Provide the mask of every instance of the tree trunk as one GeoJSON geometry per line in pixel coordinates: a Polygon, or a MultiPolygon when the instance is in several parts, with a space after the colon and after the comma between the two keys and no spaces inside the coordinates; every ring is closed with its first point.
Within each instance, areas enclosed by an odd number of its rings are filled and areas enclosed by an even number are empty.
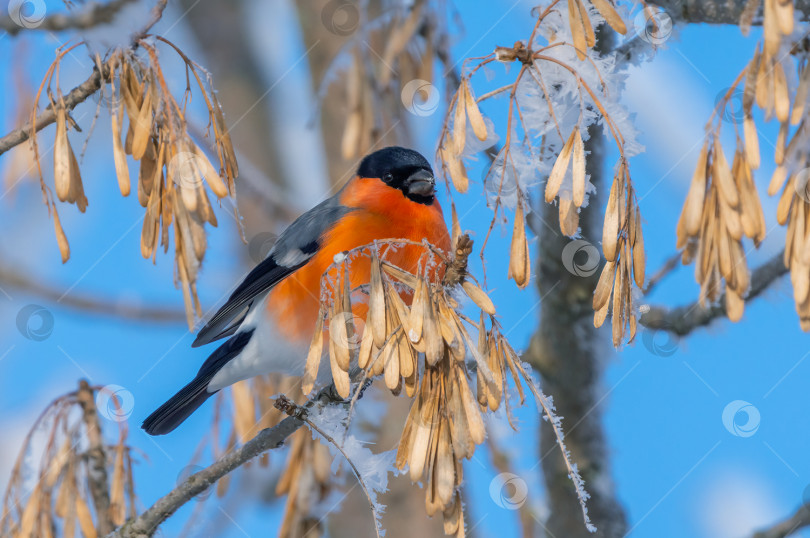
{"type": "MultiPolygon", "coordinates": [[[[549,227],[559,231],[557,205],[543,204],[539,210],[548,227],[542,226],[536,270],[538,290],[542,299],[539,327],[524,357],[540,374],[543,391],[552,397],[558,413],[562,416],[566,443],[592,497],[588,502],[589,514],[601,537],[621,537],[626,533],[626,521],[623,509],[616,499],[608,463],[608,452],[598,403],[603,392],[601,383],[604,361],[600,356],[606,345],[593,325],[592,295],[600,272],[587,277],[573,275],[563,264],[562,250],[571,240],[560,233],[550,232],[549,227]]],[[[585,528],[575,492],[550,426],[543,420],[540,430],[540,460],[549,503],[550,515],[546,525],[548,536],[571,538],[593,536],[585,528]]],[[[591,127],[586,149],[589,153],[586,170],[599,193],[590,197],[589,206],[579,214],[582,236],[597,249],[601,238],[602,214],[597,209],[610,184],[610,177],[605,177],[606,142],[600,128],[591,127]]],[[[597,48],[601,53],[612,46],[611,30],[598,32],[597,48]]]]}

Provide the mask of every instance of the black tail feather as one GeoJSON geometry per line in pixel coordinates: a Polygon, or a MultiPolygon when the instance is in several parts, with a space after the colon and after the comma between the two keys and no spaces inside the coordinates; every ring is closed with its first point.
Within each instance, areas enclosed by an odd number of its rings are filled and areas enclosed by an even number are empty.
{"type": "Polygon", "coordinates": [[[211,396],[216,393],[207,391],[209,382],[219,370],[232,359],[237,356],[249,341],[254,330],[239,333],[224,343],[211,354],[202,366],[194,379],[144,420],[142,427],[149,435],[161,435],[169,433],[175,429],[211,396]]]}

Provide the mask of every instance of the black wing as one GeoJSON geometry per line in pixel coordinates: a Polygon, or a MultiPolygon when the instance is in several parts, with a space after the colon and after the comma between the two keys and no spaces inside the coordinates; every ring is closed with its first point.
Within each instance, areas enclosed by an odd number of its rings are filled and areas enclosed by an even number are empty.
{"type": "Polygon", "coordinates": [[[256,298],[260,297],[282,280],[306,264],[320,248],[320,241],[325,231],[352,209],[339,204],[337,196],[326,200],[299,217],[283,232],[265,259],[251,271],[234,291],[227,301],[199,332],[191,347],[197,347],[235,333],[251,308],[256,298]]]}

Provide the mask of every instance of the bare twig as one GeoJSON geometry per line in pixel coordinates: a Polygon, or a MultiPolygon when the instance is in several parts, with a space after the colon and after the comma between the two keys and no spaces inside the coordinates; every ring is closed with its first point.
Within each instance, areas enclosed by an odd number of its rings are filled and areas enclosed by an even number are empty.
{"type": "Polygon", "coordinates": [[[309,428],[321,435],[324,439],[335,447],[343,456],[352,470],[369,502],[374,518],[375,531],[377,538],[380,538],[380,526],[379,528],[380,515],[377,510],[376,505],[372,498],[368,488],[361,474],[355,465],[338,442],[310,420],[309,421],[307,410],[302,405],[301,407],[282,395],[275,401],[275,407],[292,417],[298,418],[307,424],[309,428]]]}
{"type": "Polygon", "coordinates": [[[137,0],[113,0],[107,3],[90,3],[80,13],[57,13],[47,16],[38,24],[29,28],[18,25],[8,16],[0,18],[0,30],[4,31],[12,37],[24,30],[35,30],[55,32],[73,29],[88,29],[103,24],[110,23],[126,4],[132,3],[137,0]]]}
{"type": "Polygon", "coordinates": [[[810,525],[810,506],[804,504],[791,516],[769,528],[756,532],[752,538],[783,538],[793,534],[803,527],[810,525]]]}
{"type": "Polygon", "coordinates": [[[660,269],[652,275],[643,291],[645,295],[650,293],[654,287],[655,287],[666,277],[678,267],[679,267],[682,255],[678,252],[667,259],[660,269]]]}
{"type": "Polygon", "coordinates": [[[97,532],[102,535],[111,532],[114,528],[110,515],[110,501],[107,468],[107,457],[104,442],[96,408],[93,388],[83,378],[79,383],[79,389],[77,395],[77,400],[82,409],[88,444],[88,448],[86,452],[87,460],[87,478],[95,509],[97,532]]]}
{"type": "Polygon", "coordinates": [[[163,323],[161,322],[184,323],[186,319],[184,311],[167,308],[147,307],[125,304],[75,293],[66,294],[62,291],[44,284],[37,279],[29,277],[25,274],[0,265],[0,283],[4,287],[11,287],[37,296],[62,306],[106,316],[110,315],[125,319],[146,322],[163,323]]]}
{"type": "MultiPolygon", "coordinates": [[[[647,328],[664,330],[680,336],[685,335],[700,327],[707,325],[716,319],[726,317],[725,294],[722,295],[716,305],[704,309],[697,301],[690,304],[671,309],[659,306],[650,306],[648,311],[641,316],[639,323],[647,328]]],[[[752,275],[750,289],[746,301],[750,301],[759,295],[788,271],[783,262],[784,250],[756,269],[752,275]]]]}

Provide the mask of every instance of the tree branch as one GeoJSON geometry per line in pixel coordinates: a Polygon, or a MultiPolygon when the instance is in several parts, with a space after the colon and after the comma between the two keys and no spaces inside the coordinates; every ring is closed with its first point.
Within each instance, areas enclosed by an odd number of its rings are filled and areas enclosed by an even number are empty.
{"type": "MultiPolygon", "coordinates": [[[[108,80],[110,75],[108,67],[105,63],[100,73],[95,65],[89,78],[69,92],[64,98],[64,102],[67,112],[72,110],[100,89],[103,80],[108,80]]],[[[0,155],[30,138],[32,131],[31,121],[12,131],[0,139],[0,155]]],[[[132,48],[136,47],[139,40],[143,38],[160,18],[166,6],[168,0],[158,0],[152,11],[152,15],[148,23],[132,37],[132,48]]],[[[36,118],[36,132],[40,130],[56,121],[56,111],[49,106],[36,118]]]]}
{"type": "MultiPolygon", "coordinates": [[[[705,308],[700,305],[698,301],[682,306],[671,309],[659,306],[650,306],[648,311],[643,314],[639,320],[640,324],[650,329],[658,329],[667,331],[679,336],[683,336],[700,327],[710,324],[713,320],[726,317],[725,300],[725,294],[723,294],[715,305],[705,308]]],[[[746,303],[758,296],[788,271],[783,262],[784,250],[756,269],[752,275],[749,293],[746,299],[746,303]]]]}
{"type": "MultiPolygon", "coordinates": [[[[122,527],[107,535],[107,538],[148,538],[154,535],[160,525],[185,504],[214,484],[221,478],[266,451],[281,447],[285,440],[303,425],[304,421],[296,416],[289,416],[274,426],[263,430],[242,446],[227,453],[213,464],[190,476],[167,494],[156,501],[152,506],[135,518],[125,523],[122,527]]],[[[321,391],[301,408],[308,409],[313,407],[339,403],[343,403],[343,399],[338,396],[333,383],[321,391]]]]}
{"type": "Polygon", "coordinates": [[[185,311],[177,309],[144,307],[116,303],[111,301],[73,293],[69,294],[43,284],[36,279],[30,278],[24,274],[0,265],[0,283],[37,296],[60,305],[100,315],[113,315],[125,319],[146,322],[167,322],[186,323],[185,311]]]}
{"type": "MultiPolygon", "coordinates": [[[[99,73],[98,68],[94,66],[93,71],[89,78],[69,92],[64,98],[66,110],[70,111],[83,102],[100,89],[102,80],[106,80],[109,76],[109,69],[104,65],[104,73],[99,73]]],[[[0,155],[29,139],[32,131],[31,121],[28,121],[22,126],[12,131],[0,139],[0,155]]],[[[56,118],[56,112],[50,105],[36,118],[36,128],[37,132],[55,122],[56,118]]]]}
{"type": "Polygon", "coordinates": [[[110,23],[125,5],[137,0],[113,0],[107,3],[91,3],[80,13],[56,13],[45,18],[37,25],[30,28],[20,26],[7,16],[0,19],[0,30],[4,31],[12,37],[24,30],[39,30],[55,32],[73,29],[89,29],[101,24],[110,23]]]}
{"type": "Polygon", "coordinates": [[[113,530],[114,526],[110,517],[110,505],[109,486],[107,468],[107,457],[101,429],[95,404],[94,392],[86,380],[82,379],[79,383],[79,389],[77,393],[77,400],[82,409],[88,444],[87,454],[87,475],[89,487],[92,496],[96,514],[96,526],[98,534],[107,534],[113,530]]]}
{"type": "MultiPolygon", "coordinates": [[[[665,9],[670,16],[677,20],[690,23],[731,24],[735,25],[739,23],[741,14],[749,0],[742,0],[707,1],[703,0],[656,0],[655,5],[665,9]]],[[[796,10],[806,15],[810,12],[810,0],[794,0],[794,5],[796,10]]],[[[754,20],[759,20],[761,25],[761,16],[754,20]]]]}
{"type": "Polygon", "coordinates": [[[672,272],[679,267],[682,255],[679,251],[677,253],[668,258],[660,269],[650,277],[646,286],[643,291],[645,295],[649,294],[658,284],[672,272]]]}
{"type": "Polygon", "coordinates": [[[752,538],[783,538],[793,534],[803,527],[810,525],[810,506],[803,504],[793,515],[771,527],[755,533],[752,538]]]}

